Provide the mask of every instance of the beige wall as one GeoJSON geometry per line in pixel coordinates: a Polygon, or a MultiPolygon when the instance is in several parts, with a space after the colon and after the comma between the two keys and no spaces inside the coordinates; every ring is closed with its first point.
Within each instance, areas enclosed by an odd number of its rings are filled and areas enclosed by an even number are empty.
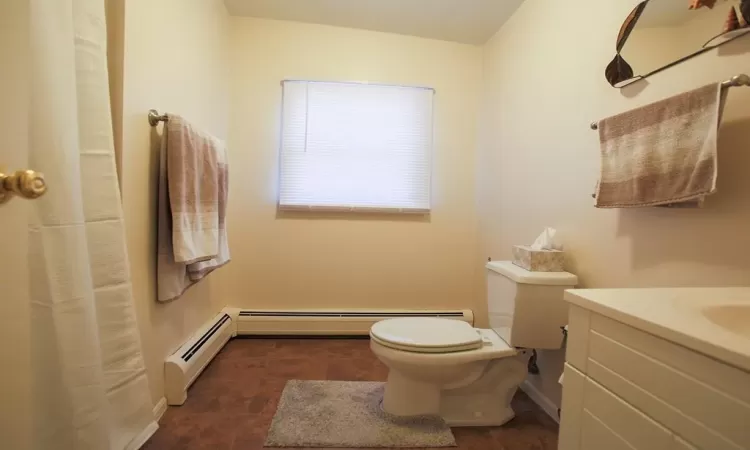
{"type": "MultiPolygon", "coordinates": [[[[599,171],[598,135],[588,127],[592,121],[749,70],[750,37],[746,37],[673,68],[625,90],[612,89],[604,79],[604,68],[613,57],[616,35],[623,20],[638,1],[582,0],[574,3],[526,0],[514,16],[485,47],[482,119],[478,160],[481,255],[496,259],[509,258],[512,244],[531,242],[546,225],[558,228],[566,245],[568,269],[580,276],[582,287],[607,287],[748,285],[750,281],[750,177],[746,176],[750,161],[750,89],[738,88],[731,91],[720,136],[718,193],[700,210],[647,209],[629,210],[595,210],[591,197],[599,171]]],[[[562,365],[562,352],[541,355],[543,376],[529,379],[559,406],[559,388],[556,383],[562,365]]]]}
{"type": "Polygon", "coordinates": [[[155,271],[156,207],[158,156],[158,137],[146,120],[149,108],[180,114],[218,137],[227,138],[228,95],[227,30],[229,19],[221,0],[184,1],[176,0],[161,1],[127,0],[125,4],[122,108],[121,120],[122,136],[119,159],[121,163],[121,185],[134,293],[154,403],[163,397],[163,360],[224,305],[211,297],[212,277],[195,286],[180,299],[168,304],[156,304],[155,271]]]}
{"type": "Polygon", "coordinates": [[[233,306],[252,308],[476,308],[476,276],[475,145],[479,90],[481,86],[481,48],[435,40],[310,24],[246,18],[232,18],[231,40],[230,189],[229,229],[232,263],[217,273],[212,287],[220,299],[233,306]],[[281,92],[280,81],[287,78],[301,79],[355,81],[430,86],[435,88],[435,149],[433,185],[433,211],[429,218],[393,215],[276,213],[281,92]]]}

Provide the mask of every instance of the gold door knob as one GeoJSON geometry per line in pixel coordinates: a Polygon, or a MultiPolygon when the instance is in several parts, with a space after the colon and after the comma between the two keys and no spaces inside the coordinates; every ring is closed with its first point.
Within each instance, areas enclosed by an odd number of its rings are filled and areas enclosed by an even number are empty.
{"type": "Polygon", "coordinates": [[[18,171],[11,174],[6,174],[0,173],[0,204],[10,200],[13,196],[17,196],[28,199],[35,199],[43,195],[47,189],[43,174],[30,170],[18,171]]]}

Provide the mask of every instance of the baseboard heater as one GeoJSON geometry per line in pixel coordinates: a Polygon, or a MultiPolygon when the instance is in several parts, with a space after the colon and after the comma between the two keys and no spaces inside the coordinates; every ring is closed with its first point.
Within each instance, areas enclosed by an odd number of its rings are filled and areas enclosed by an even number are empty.
{"type": "Polygon", "coordinates": [[[315,336],[367,336],[373,324],[381,320],[403,317],[435,317],[461,320],[473,325],[474,316],[471,310],[246,310],[234,308],[226,308],[208,322],[165,361],[165,395],[168,405],[181,405],[187,400],[187,390],[213,358],[231,338],[238,335],[315,336]]]}
{"type": "Polygon", "coordinates": [[[223,312],[216,316],[205,325],[165,361],[165,397],[169,405],[182,405],[187,397],[187,389],[219,351],[234,334],[234,324],[230,314],[223,312]]]}
{"type": "Polygon", "coordinates": [[[471,310],[237,310],[237,335],[272,335],[355,336],[367,336],[373,324],[381,320],[405,317],[435,317],[461,320],[473,325],[473,314],[471,310]]]}

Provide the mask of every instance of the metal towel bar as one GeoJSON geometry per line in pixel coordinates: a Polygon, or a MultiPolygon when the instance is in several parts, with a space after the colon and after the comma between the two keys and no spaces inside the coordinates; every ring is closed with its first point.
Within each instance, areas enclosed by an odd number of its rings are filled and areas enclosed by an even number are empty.
{"type": "MultiPolygon", "coordinates": [[[[730,79],[723,82],[722,84],[722,88],[736,87],[741,86],[750,86],[750,77],[746,74],[740,74],[735,76],[730,79]]],[[[598,130],[598,121],[591,124],[591,130],[598,130]]]]}
{"type": "Polygon", "coordinates": [[[148,121],[151,126],[157,126],[159,122],[165,122],[169,119],[167,114],[162,114],[160,115],[157,110],[153,109],[150,109],[148,113],[148,121]]]}

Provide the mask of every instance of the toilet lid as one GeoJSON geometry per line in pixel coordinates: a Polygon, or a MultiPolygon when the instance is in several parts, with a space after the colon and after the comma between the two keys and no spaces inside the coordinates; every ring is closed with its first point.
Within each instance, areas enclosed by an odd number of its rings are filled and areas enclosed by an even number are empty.
{"type": "Polygon", "coordinates": [[[445,352],[472,350],[482,347],[482,337],[470,324],[459,320],[436,318],[399,318],[385,320],[378,322],[372,326],[370,333],[373,338],[386,345],[390,344],[395,347],[414,351],[445,352]]]}

